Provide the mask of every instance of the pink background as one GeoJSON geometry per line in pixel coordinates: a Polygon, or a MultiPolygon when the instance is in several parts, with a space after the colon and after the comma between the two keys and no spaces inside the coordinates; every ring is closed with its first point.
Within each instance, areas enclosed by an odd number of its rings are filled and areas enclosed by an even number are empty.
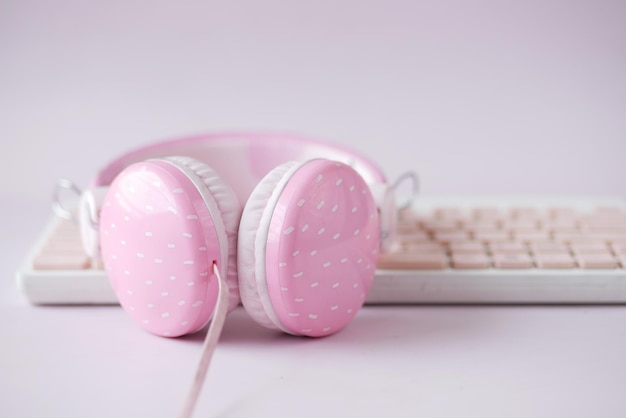
{"type": "Polygon", "coordinates": [[[626,194],[624,157],[626,146],[626,3],[618,1],[429,1],[317,1],[313,2],[251,1],[216,2],[126,1],[87,2],[74,0],[46,1],[4,1],[0,7],[0,108],[2,118],[0,190],[47,201],[53,180],[66,175],[83,186],[96,167],[132,146],[174,136],[217,130],[268,130],[310,134],[352,146],[375,158],[392,178],[408,167],[420,171],[424,194],[626,194]]]}
{"type": "MultiPolygon", "coordinates": [[[[216,130],[273,130],[315,135],[354,147],[377,160],[392,178],[407,168],[419,170],[425,194],[561,194],[626,195],[626,2],[605,0],[433,1],[364,0],[332,1],[170,1],[0,0],[0,367],[0,417],[173,417],[179,412],[199,356],[202,334],[183,339],[160,339],[139,330],[119,307],[32,307],[21,297],[12,278],[48,218],[51,187],[63,175],[85,186],[97,167],[129,148],[162,138],[216,130]]],[[[365,307],[341,334],[313,341],[281,336],[259,327],[239,308],[228,318],[198,409],[198,417],[446,417],[525,418],[529,417],[624,418],[626,409],[626,309],[622,306],[413,306],[409,307],[365,307]]]]}

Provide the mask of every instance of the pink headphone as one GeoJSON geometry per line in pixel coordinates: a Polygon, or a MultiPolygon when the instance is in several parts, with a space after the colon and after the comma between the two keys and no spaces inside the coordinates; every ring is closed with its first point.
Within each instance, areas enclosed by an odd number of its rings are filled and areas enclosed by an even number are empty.
{"type": "Polygon", "coordinates": [[[166,141],[127,153],[109,164],[97,174],[91,189],[83,194],[81,201],[81,222],[85,247],[92,256],[100,256],[121,305],[140,326],[157,335],[175,337],[198,331],[210,321],[218,304],[219,284],[222,276],[227,284],[229,311],[241,302],[253,319],[261,325],[296,335],[316,337],[332,334],[348,324],[363,304],[373,279],[382,238],[386,237],[395,211],[383,173],[368,159],[351,151],[307,138],[267,134],[217,134],[166,141]]]}

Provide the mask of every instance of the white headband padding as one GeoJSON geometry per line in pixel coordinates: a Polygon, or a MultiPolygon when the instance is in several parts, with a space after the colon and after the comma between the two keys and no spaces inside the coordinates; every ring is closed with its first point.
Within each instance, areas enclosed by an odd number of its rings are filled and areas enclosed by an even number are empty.
{"type": "Polygon", "coordinates": [[[265,263],[265,248],[266,240],[259,242],[263,237],[267,237],[267,231],[270,225],[267,221],[268,211],[273,212],[274,208],[269,206],[271,198],[280,193],[277,187],[287,177],[291,177],[291,172],[295,171],[303,163],[297,162],[287,162],[275,168],[259,183],[250,196],[244,209],[240,224],[239,235],[239,256],[238,261],[241,299],[246,310],[254,320],[266,327],[273,329],[280,329],[287,332],[277,319],[267,293],[265,263]]]}
{"type": "Polygon", "coordinates": [[[227,270],[226,277],[229,289],[229,298],[228,311],[233,309],[240,303],[238,284],[237,261],[237,234],[241,210],[241,206],[235,194],[228,184],[209,166],[192,158],[187,157],[173,156],[164,159],[168,162],[185,167],[193,172],[202,182],[215,202],[223,223],[227,237],[227,248],[224,249],[228,255],[226,266],[227,270]]]}

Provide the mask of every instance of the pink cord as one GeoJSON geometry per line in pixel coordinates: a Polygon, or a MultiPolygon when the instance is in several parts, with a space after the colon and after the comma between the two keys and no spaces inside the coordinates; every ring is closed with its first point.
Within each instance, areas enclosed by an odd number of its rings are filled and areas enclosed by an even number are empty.
{"type": "Polygon", "coordinates": [[[212,356],[215,350],[222,331],[227,313],[228,301],[228,286],[222,278],[216,264],[213,262],[213,269],[214,273],[218,279],[218,296],[216,304],[216,308],[204,342],[200,360],[192,386],[189,392],[180,418],[191,418],[208,371],[212,356]]]}

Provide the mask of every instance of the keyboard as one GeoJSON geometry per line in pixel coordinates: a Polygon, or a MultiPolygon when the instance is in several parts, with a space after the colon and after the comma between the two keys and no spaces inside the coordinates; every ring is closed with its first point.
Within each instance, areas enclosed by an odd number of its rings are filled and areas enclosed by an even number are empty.
{"type": "MultiPolygon", "coordinates": [[[[374,283],[366,300],[367,304],[603,304],[626,303],[626,198],[524,198],[503,196],[486,198],[468,197],[418,197],[410,207],[401,211],[390,250],[380,255],[374,283]]],[[[53,216],[17,273],[18,285],[28,300],[34,304],[113,304],[118,303],[100,263],[91,261],[83,252],[77,225],[53,216]]]]}

